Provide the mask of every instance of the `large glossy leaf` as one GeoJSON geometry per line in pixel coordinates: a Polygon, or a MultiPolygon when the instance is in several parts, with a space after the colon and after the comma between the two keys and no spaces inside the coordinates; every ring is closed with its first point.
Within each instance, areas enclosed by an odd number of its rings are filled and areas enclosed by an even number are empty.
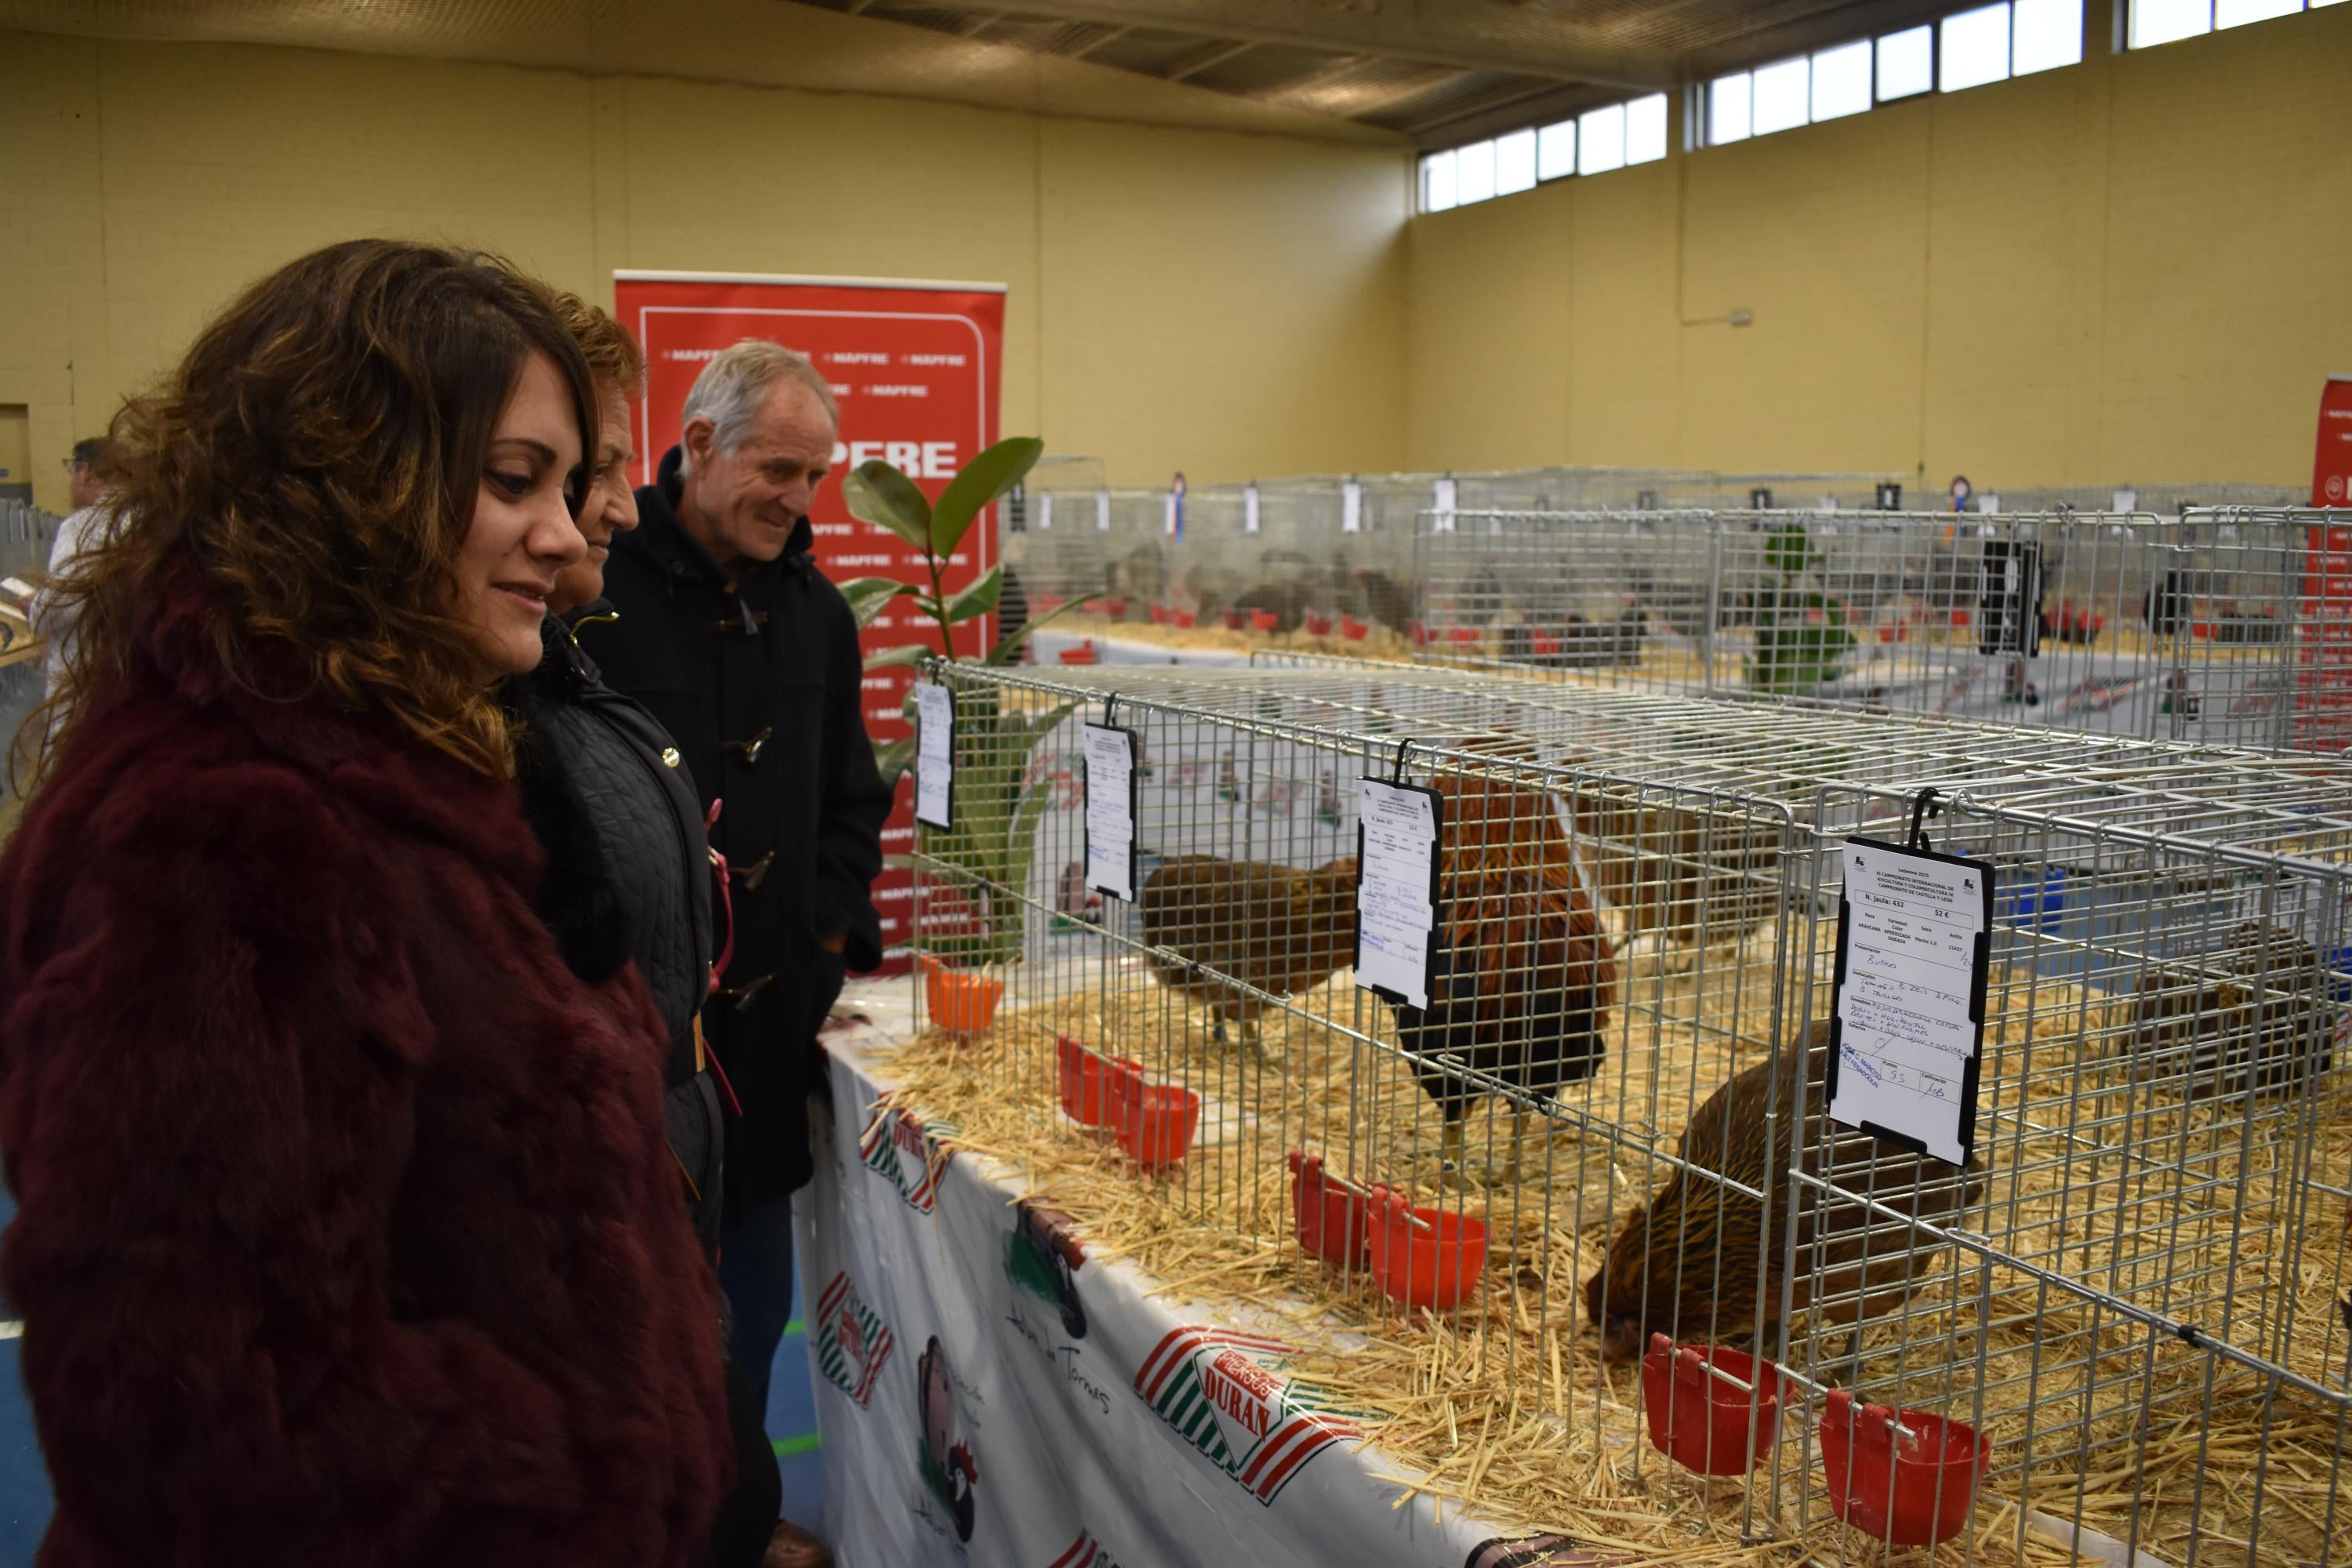
{"type": "Polygon", "coordinates": [[[915,739],[910,736],[890,741],[876,750],[877,766],[886,788],[894,789],[910,766],[915,748],[915,739]]]}
{"type": "Polygon", "coordinates": [[[1003,568],[992,567],[985,575],[954,596],[946,606],[946,619],[951,624],[961,624],[988,614],[997,607],[1003,585],[1003,568]]]}
{"type": "Polygon", "coordinates": [[[865,660],[864,668],[869,672],[887,668],[912,667],[935,651],[924,645],[903,645],[870,656],[865,660]]]}
{"type": "Polygon", "coordinates": [[[911,479],[887,463],[875,458],[858,466],[843,479],[844,499],[855,517],[887,529],[918,550],[929,550],[934,520],[931,506],[911,479]]]}
{"type": "Polygon", "coordinates": [[[1789,522],[1767,536],[1764,552],[1765,563],[1773,570],[1786,576],[1794,576],[1810,569],[1820,559],[1811,547],[1807,531],[1801,524],[1789,522]]]}
{"type": "Polygon", "coordinates": [[[1098,596],[1070,600],[1042,615],[1030,619],[1020,628],[999,641],[986,655],[983,663],[990,666],[1003,666],[1013,662],[1030,636],[1041,627],[1060,616],[1080,609],[1095,601],[1098,596]]]}
{"type": "Polygon", "coordinates": [[[837,584],[837,587],[851,608],[860,629],[867,627],[896,597],[914,595],[919,592],[915,585],[883,577],[862,577],[837,584]]]}
{"type": "Polygon", "coordinates": [[[929,546],[935,554],[944,559],[952,553],[975,517],[1022,480],[1042,454],[1043,441],[1034,437],[1009,437],[975,455],[952,479],[929,515],[929,546]]]}

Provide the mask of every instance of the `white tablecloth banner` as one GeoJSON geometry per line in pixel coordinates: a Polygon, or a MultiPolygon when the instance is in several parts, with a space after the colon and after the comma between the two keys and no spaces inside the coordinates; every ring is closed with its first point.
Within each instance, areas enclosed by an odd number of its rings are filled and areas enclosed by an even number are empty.
{"type": "Polygon", "coordinates": [[[968,1152],[941,1160],[927,1128],[897,1109],[861,1057],[880,1037],[865,1030],[829,1035],[831,1105],[813,1119],[817,1173],[795,1201],[830,1527],[840,1568],[978,1564],[992,1568],[1257,1568],[1258,1564],[1339,1563],[1350,1568],[1519,1568],[1594,1562],[1561,1542],[1511,1539],[1422,1499],[1395,1508],[1397,1463],[1357,1445],[1359,1424],[1288,1384],[1281,1339],[1222,1321],[1213,1308],[1144,1296],[1146,1279],[1129,1265],[1092,1262],[1064,1215],[1021,1200],[1018,1178],[968,1152]]]}

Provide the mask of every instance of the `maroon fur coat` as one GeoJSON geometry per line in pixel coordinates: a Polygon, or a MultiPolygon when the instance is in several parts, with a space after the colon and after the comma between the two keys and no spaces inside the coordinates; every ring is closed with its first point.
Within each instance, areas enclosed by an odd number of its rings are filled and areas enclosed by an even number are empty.
{"type": "MultiPolygon", "coordinates": [[[[542,859],[510,789],[317,699],[273,700],[226,678],[208,633],[212,592],[186,567],[168,578],[138,675],[90,713],[0,859],[0,1149],[21,1210],[0,1247],[0,1274],[26,1324],[20,1355],[58,1502],[39,1561],[47,1566],[221,1564],[653,1568],[696,1556],[731,1463],[716,1289],[689,1231],[661,1121],[664,1029],[635,969],[593,987],[568,971],[531,905],[542,859]]],[[[289,660],[258,658],[254,685],[289,693],[289,660]]]]}

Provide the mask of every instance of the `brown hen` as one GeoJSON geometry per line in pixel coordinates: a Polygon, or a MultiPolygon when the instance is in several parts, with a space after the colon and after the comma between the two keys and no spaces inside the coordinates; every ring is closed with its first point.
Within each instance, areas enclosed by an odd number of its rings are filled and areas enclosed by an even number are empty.
{"type": "Polygon", "coordinates": [[[1258,1048],[1257,1020],[1267,1004],[1249,988],[1279,996],[1304,992],[1353,961],[1357,939],[1357,861],[1344,858],[1311,871],[1275,863],[1231,861],[1205,855],[1171,858],[1153,871],[1141,889],[1138,904],[1144,940],[1155,949],[1150,963],[1161,982],[1212,1010],[1218,1039],[1223,1039],[1227,1019],[1237,1021],[1244,1041],[1258,1048]]]}
{"type": "MultiPolygon", "coordinates": [[[[1630,1215],[1586,1288],[1586,1310],[1601,1331],[1603,1359],[1617,1363],[1641,1355],[1652,1331],[1680,1339],[1743,1344],[1753,1335],[1768,1350],[1779,1328],[1792,1186],[1789,1175],[1798,1051],[1738,1072],[1698,1107],[1678,1142],[1678,1157],[1700,1173],[1714,1172],[1770,1196],[1770,1221],[1759,1198],[1679,1166],[1648,1205],[1630,1215]]],[[[1812,1307],[1818,1270],[1822,1313],[1831,1321],[1848,1322],[1897,1307],[1939,1250],[1904,1221],[1874,1215],[1853,1200],[1799,1187],[1792,1309],[1812,1307]]],[[[1822,1163],[1828,1026],[1817,1023],[1801,1055],[1808,1076],[1802,1167],[1916,1219],[1940,1224],[1956,1219],[1982,1191],[1983,1178],[1842,1127],[1822,1163]]]]}

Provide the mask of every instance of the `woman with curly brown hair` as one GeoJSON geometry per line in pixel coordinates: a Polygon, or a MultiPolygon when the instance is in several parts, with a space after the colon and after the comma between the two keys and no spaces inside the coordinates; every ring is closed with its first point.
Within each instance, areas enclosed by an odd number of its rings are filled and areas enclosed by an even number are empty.
{"type": "MultiPolygon", "coordinates": [[[[579,342],[593,375],[601,427],[578,524],[588,549],[559,575],[542,629],[543,658],[536,670],[509,683],[509,700],[524,723],[519,761],[528,815],[551,860],[541,908],[561,940],[618,944],[644,974],[671,1038],[665,1109],[670,1143],[699,1240],[715,1262],[722,1206],[724,1131],[719,1093],[697,1024],[713,981],[713,883],[698,795],[672,739],[641,704],[608,687],[574,634],[576,627],[618,618],[603,595],[603,568],[614,536],[638,525],[627,468],[634,457],[629,399],[643,388],[643,352],[617,320],[572,294],[550,291],[548,304],[579,342]]],[[[704,1568],[751,1568],[769,1560],[777,1531],[807,1534],[780,1522],[781,1475],[751,1380],[730,1364],[729,1389],[738,1475],[715,1520],[704,1568]]]]}
{"type": "Polygon", "coordinates": [[[559,941],[541,918],[544,858],[521,812],[499,682],[538,666],[546,596],[586,548],[574,523],[597,412],[581,351],[531,289],[495,263],[417,245],[360,240],[306,256],[248,290],[202,334],[163,385],[119,421],[119,525],[65,586],[79,611],[61,727],[0,868],[0,1149],[21,1208],[0,1250],[0,1274],[25,1322],[20,1358],[58,1500],[42,1563],[685,1564],[698,1551],[730,1465],[716,1293],[688,1225],[659,1110],[667,1036],[635,969],[559,941]]]}

